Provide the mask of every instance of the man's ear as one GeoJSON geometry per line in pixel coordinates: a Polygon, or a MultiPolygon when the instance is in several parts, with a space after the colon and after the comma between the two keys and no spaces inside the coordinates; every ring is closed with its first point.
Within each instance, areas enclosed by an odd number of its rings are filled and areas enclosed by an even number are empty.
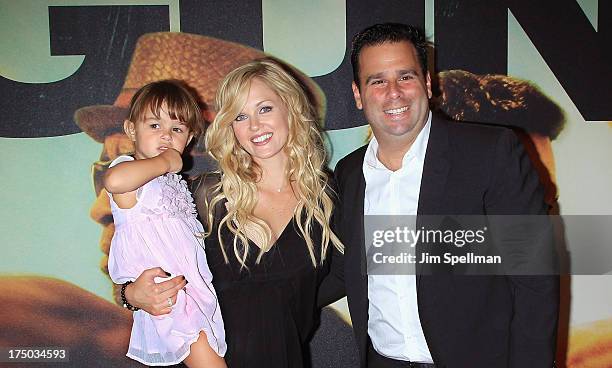
{"type": "Polygon", "coordinates": [[[123,128],[124,126],[124,131],[126,134],[130,139],[133,143],[135,140],[135,127],[134,123],[128,120],[125,120],[124,123],[123,128]]]}
{"type": "Polygon", "coordinates": [[[352,84],[352,88],[356,106],[359,110],[362,110],[363,106],[362,103],[359,89],[356,83],[353,80],[352,84]]]}

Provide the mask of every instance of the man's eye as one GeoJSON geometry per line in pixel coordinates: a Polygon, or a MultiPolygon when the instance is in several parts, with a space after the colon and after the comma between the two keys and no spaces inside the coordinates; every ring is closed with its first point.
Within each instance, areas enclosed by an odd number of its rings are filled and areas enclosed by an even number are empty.
{"type": "Polygon", "coordinates": [[[414,76],[412,75],[403,75],[405,76],[401,76],[399,80],[403,81],[406,80],[410,80],[414,79],[414,76]]]}
{"type": "Polygon", "coordinates": [[[235,119],[235,121],[239,121],[237,122],[243,121],[247,119],[247,116],[244,114],[239,114],[235,119]]]}
{"type": "Polygon", "coordinates": [[[260,109],[260,113],[266,113],[271,111],[272,109],[272,107],[268,106],[264,106],[260,109]]]}
{"type": "Polygon", "coordinates": [[[370,83],[373,85],[378,85],[384,83],[384,81],[382,80],[374,80],[370,83]]]}

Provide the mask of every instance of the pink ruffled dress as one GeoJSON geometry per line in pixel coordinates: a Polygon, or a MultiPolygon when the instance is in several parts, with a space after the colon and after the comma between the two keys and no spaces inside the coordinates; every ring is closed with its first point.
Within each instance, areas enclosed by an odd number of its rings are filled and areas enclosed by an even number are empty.
{"type": "MultiPolygon", "coordinates": [[[[170,314],[156,317],[140,310],[133,313],[134,319],[127,356],[142,363],[153,366],[178,364],[188,356],[191,344],[198,339],[200,331],[205,331],[210,347],[223,357],[227,349],[222,317],[216,293],[211,283],[212,276],[206,261],[203,239],[199,237],[204,229],[196,218],[196,212],[192,197],[184,181],[177,174],[166,174],[152,180],[137,190],[137,205],[128,209],[119,208],[111,197],[110,201],[115,227],[108,262],[109,273],[113,281],[118,284],[135,279],[146,269],[160,266],[173,275],[184,275],[189,282],[185,291],[181,290],[170,314]]],[[[112,162],[112,166],[124,161],[133,160],[131,156],[121,156],[112,162]]]]}

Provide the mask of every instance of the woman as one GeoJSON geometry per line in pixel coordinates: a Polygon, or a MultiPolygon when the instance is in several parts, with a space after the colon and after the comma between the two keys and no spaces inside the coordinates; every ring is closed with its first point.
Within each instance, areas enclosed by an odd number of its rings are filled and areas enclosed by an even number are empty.
{"type": "MultiPolygon", "coordinates": [[[[341,250],[342,245],[329,226],[333,205],[327,174],[324,170],[325,154],[316,112],[301,86],[282,65],[272,60],[267,59],[251,62],[232,71],[220,85],[216,100],[218,115],[205,135],[208,152],[219,163],[219,174],[204,176],[194,192],[200,216],[207,224],[206,253],[224,319],[228,348],[226,359],[228,367],[302,367],[305,360],[305,347],[315,325],[317,288],[327,270],[324,261],[331,245],[341,250]]],[[[161,269],[145,271],[126,291],[127,300],[153,314],[163,314],[170,310],[164,302],[168,297],[173,304],[175,292],[184,285],[178,278],[156,286],[150,278],[161,275],[161,269]]]]}

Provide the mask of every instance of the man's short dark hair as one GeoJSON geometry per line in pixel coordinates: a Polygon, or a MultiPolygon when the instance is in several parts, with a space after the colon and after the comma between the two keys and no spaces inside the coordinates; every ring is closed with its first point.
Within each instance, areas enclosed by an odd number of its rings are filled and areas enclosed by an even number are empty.
{"type": "Polygon", "coordinates": [[[375,46],[387,43],[395,43],[404,41],[408,41],[415,47],[423,76],[427,74],[427,53],[428,43],[423,32],[420,28],[410,25],[398,23],[384,23],[373,25],[361,31],[354,36],[352,41],[351,58],[351,62],[353,70],[353,80],[359,88],[359,56],[363,48],[367,46],[375,46]]]}

